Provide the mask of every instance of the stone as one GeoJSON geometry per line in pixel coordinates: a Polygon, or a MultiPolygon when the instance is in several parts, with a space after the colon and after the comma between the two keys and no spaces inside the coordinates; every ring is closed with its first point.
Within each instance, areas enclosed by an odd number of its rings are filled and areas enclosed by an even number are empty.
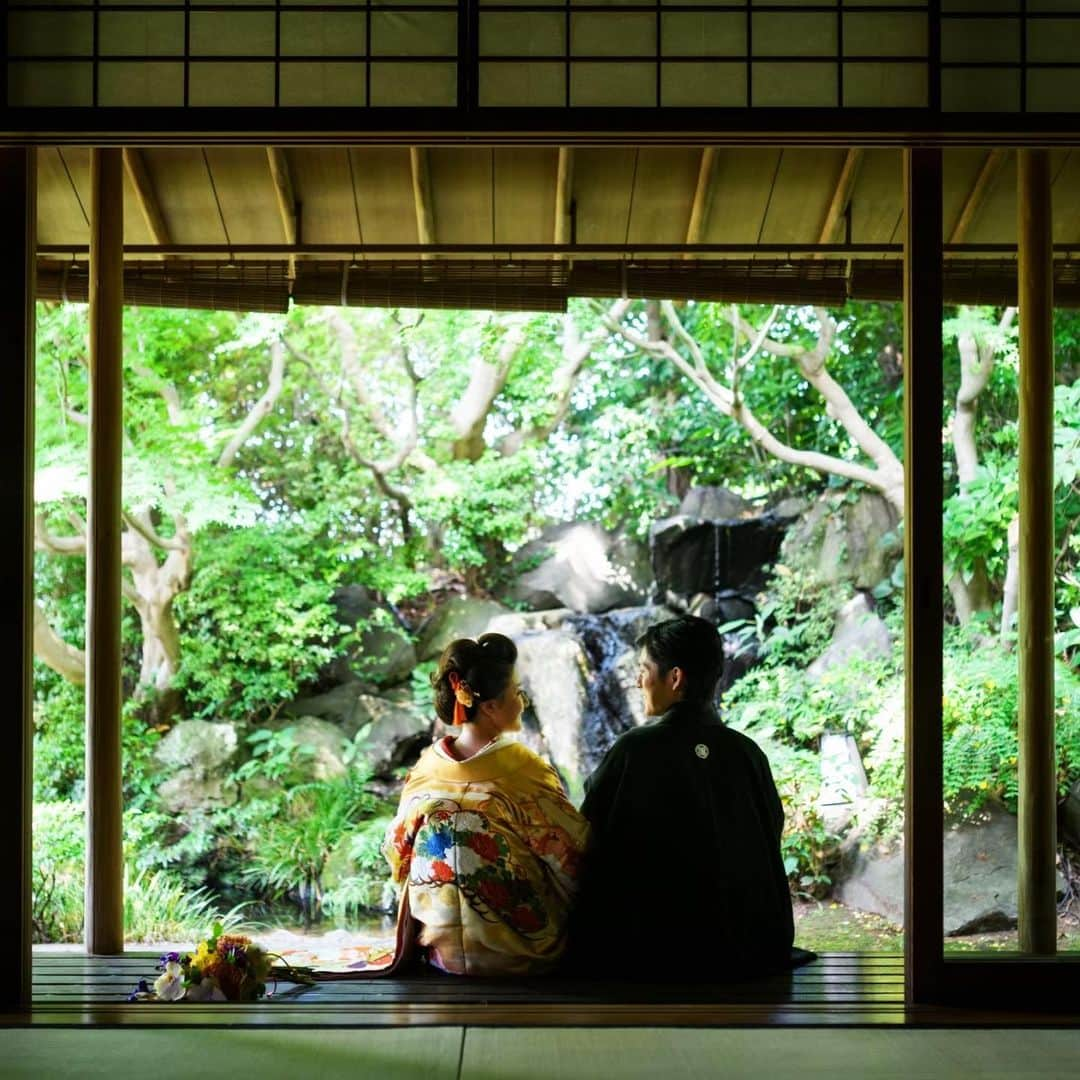
{"type": "Polygon", "coordinates": [[[650,531],[650,549],[657,594],[688,598],[697,595],[738,594],[750,601],[765,584],[765,570],[776,558],[780,551],[785,525],[780,519],[767,515],[742,520],[714,523],[683,515],[655,521],[650,531]]]}
{"type": "Polygon", "coordinates": [[[417,651],[419,661],[425,661],[437,658],[451,641],[461,638],[475,638],[487,631],[491,620],[509,611],[505,606],[492,600],[470,597],[455,597],[437,608],[428,618],[421,630],[417,651]]]}
{"type": "Polygon", "coordinates": [[[825,825],[832,833],[839,833],[851,822],[859,802],[867,795],[868,781],[855,738],[847,734],[826,732],[821,737],[819,756],[821,771],[821,784],[817,804],[825,825]]]}
{"type": "Polygon", "coordinates": [[[324,781],[338,779],[346,775],[347,769],[345,762],[350,741],[338,726],[328,720],[312,716],[301,716],[293,722],[285,722],[278,730],[291,736],[295,748],[293,773],[285,779],[286,783],[294,784],[312,781],[324,781]]]}
{"type": "Polygon", "coordinates": [[[585,743],[585,714],[588,701],[587,681],[589,672],[588,659],[578,640],[569,632],[562,630],[529,631],[514,637],[518,650],[517,672],[522,688],[529,697],[532,716],[524,718],[536,726],[546,752],[569,785],[581,784],[588,773],[585,743]]]}
{"type": "Polygon", "coordinates": [[[178,722],[166,735],[155,750],[154,757],[159,766],[168,774],[158,786],[157,791],[165,810],[176,814],[221,808],[236,803],[239,791],[229,768],[238,751],[237,730],[231,724],[195,719],[178,722]]]}
{"type": "Polygon", "coordinates": [[[336,589],[331,598],[338,621],[350,630],[363,626],[356,641],[350,644],[343,654],[331,662],[324,674],[332,681],[343,682],[358,679],[380,687],[396,685],[408,678],[417,663],[416,650],[408,635],[396,622],[394,615],[387,606],[376,603],[364,586],[346,586],[336,589]]]}
{"type": "Polygon", "coordinates": [[[1059,812],[1059,830],[1061,837],[1075,849],[1080,849],[1080,779],[1072,784],[1059,812]]]}
{"type": "Polygon", "coordinates": [[[869,590],[890,576],[903,550],[897,531],[899,516],[895,508],[880,493],[869,491],[844,495],[825,493],[789,528],[781,549],[781,559],[796,571],[808,570],[825,583],[850,582],[855,588],[869,590]]]}
{"type": "Polygon", "coordinates": [[[854,659],[888,659],[892,653],[892,638],[884,622],[872,609],[872,603],[865,594],[860,593],[844,604],[838,614],[832,640],[826,650],[809,665],[805,674],[810,681],[817,682],[831,669],[843,666],[854,659]]]}
{"type": "Polygon", "coordinates": [[[306,716],[329,721],[350,743],[365,726],[369,727],[359,750],[368,759],[376,775],[386,773],[401,764],[407,764],[411,746],[419,739],[429,741],[433,719],[418,712],[404,694],[395,699],[387,695],[370,694],[361,684],[354,682],[335,687],[324,694],[296,699],[285,710],[292,716],[306,716]]]}
{"type": "Polygon", "coordinates": [[[565,607],[580,613],[599,613],[618,607],[640,604],[646,598],[651,582],[647,553],[643,545],[624,535],[610,534],[594,523],[567,523],[546,528],[538,539],[523,546],[515,555],[515,564],[525,567],[511,587],[509,598],[533,610],[540,610],[565,607]]]}
{"type": "MultiPolygon", "coordinates": [[[[992,805],[985,809],[978,822],[959,824],[946,829],[943,840],[945,881],[943,931],[946,936],[960,936],[1014,928],[1017,923],[1017,819],[1001,807],[992,805]]],[[[887,847],[877,846],[856,855],[836,895],[847,907],[880,914],[899,924],[903,923],[904,895],[903,851],[899,845],[887,847]]],[[[1058,875],[1058,890],[1062,890],[1064,884],[1058,875]]]]}
{"type": "Polygon", "coordinates": [[[715,522],[735,520],[756,515],[754,505],[733,491],[721,486],[700,486],[691,488],[682,499],[678,513],[682,515],[700,520],[715,522]]]}
{"type": "Polygon", "coordinates": [[[197,775],[206,776],[222,769],[230,763],[238,749],[237,730],[230,724],[194,719],[181,721],[171,728],[156,748],[154,756],[159,764],[168,770],[186,769],[197,775]]]}

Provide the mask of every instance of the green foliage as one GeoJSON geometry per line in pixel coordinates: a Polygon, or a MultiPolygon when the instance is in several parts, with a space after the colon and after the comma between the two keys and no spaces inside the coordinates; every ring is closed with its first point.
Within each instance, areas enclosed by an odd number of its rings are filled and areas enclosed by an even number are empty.
{"type": "MultiPolygon", "coordinates": [[[[33,821],[33,885],[32,922],[35,942],[81,942],[84,918],[85,803],[58,801],[34,804],[33,821]]],[[[126,940],[143,941],[181,940],[195,937],[208,922],[219,920],[231,926],[240,923],[239,907],[223,913],[208,889],[190,889],[178,876],[162,871],[132,870],[129,864],[125,871],[124,898],[124,922],[126,940]]],[[[140,848],[147,823],[138,821],[141,812],[128,810],[124,818],[125,846],[129,853],[140,848]]]]}
{"type": "Polygon", "coordinates": [[[1009,467],[1002,461],[993,459],[979,468],[976,477],[967,488],[954,494],[946,501],[943,520],[943,539],[947,578],[958,572],[967,583],[981,562],[991,580],[1000,581],[1004,579],[1008,556],[1007,543],[1007,528],[1018,509],[1018,487],[1015,459],[1009,467]]]}
{"type": "Polygon", "coordinates": [[[316,917],[320,912],[323,896],[323,872],[332,849],[378,807],[378,800],[365,789],[368,773],[354,770],[340,780],[309,783],[292,788],[282,800],[279,814],[269,822],[254,847],[245,873],[257,887],[270,897],[277,898],[294,894],[306,918],[316,917]]]}
{"type": "Polygon", "coordinates": [[[191,589],[177,600],[176,608],[182,629],[182,665],[178,681],[193,716],[255,719],[266,715],[276,706],[296,696],[300,686],[311,679],[334,654],[342,635],[329,600],[337,570],[312,549],[311,538],[298,528],[257,526],[209,537],[197,561],[191,589]]]}
{"type": "Polygon", "coordinates": [[[375,910],[386,910],[388,906],[388,868],[381,848],[393,815],[386,814],[374,818],[360,826],[348,843],[347,872],[334,884],[326,889],[322,899],[323,909],[327,915],[339,920],[348,919],[375,910]]]}

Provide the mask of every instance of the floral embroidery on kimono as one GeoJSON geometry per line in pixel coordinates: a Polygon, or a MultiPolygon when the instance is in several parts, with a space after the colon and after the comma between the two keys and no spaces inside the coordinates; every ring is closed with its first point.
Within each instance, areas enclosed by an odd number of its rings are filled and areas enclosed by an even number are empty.
{"type": "Polygon", "coordinates": [[[397,815],[388,832],[384,849],[396,883],[409,890],[410,911],[419,924],[418,943],[426,948],[430,963],[457,974],[526,974],[551,969],[565,950],[567,921],[586,840],[587,823],[567,799],[553,768],[521,744],[501,738],[490,750],[458,763],[433,746],[425,751],[407,779],[397,815]]]}

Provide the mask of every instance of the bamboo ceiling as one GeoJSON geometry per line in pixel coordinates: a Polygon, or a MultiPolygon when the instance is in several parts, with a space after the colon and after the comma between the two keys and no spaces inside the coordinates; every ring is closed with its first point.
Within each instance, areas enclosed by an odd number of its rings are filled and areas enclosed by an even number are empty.
{"type": "MultiPolygon", "coordinates": [[[[755,301],[842,303],[845,298],[899,299],[899,245],[903,235],[900,151],[889,149],[468,147],[300,148],[219,147],[125,150],[125,242],[130,248],[125,293],[133,303],[282,311],[290,302],[558,309],[573,295],[663,295],[755,301]]],[[[944,239],[950,248],[945,291],[952,301],[1002,303],[1015,298],[1016,155],[1004,150],[958,149],[945,152],[944,239]]],[[[89,150],[74,147],[39,149],[39,297],[85,299],[89,193],[89,150]]],[[[1080,150],[1052,154],[1055,244],[1080,246],[1080,150]]],[[[1080,303],[1070,251],[1059,250],[1056,303],[1080,303]]]]}

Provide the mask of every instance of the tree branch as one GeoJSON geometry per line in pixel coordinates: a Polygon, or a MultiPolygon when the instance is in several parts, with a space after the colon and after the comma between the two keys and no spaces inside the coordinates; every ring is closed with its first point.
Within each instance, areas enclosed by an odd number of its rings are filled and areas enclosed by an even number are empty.
{"type": "Polygon", "coordinates": [[[48,666],[68,681],[80,685],[85,682],[86,666],[85,652],[65,642],[52,627],[42,609],[35,600],[34,607],[33,646],[35,655],[48,666]]]}
{"type": "Polygon", "coordinates": [[[279,338],[270,342],[271,361],[266,390],[252,407],[223,450],[217,462],[218,467],[225,468],[231,465],[240,449],[251,436],[265,417],[271,412],[279,397],[283,387],[285,368],[285,351],[279,338]]]}

